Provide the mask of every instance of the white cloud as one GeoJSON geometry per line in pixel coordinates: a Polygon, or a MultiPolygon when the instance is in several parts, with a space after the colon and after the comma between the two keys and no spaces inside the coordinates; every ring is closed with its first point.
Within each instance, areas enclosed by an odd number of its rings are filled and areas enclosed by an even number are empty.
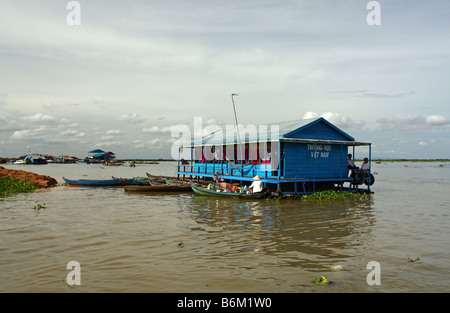
{"type": "Polygon", "coordinates": [[[305,113],[302,118],[305,119],[313,119],[321,117],[325,118],[328,121],[338,127],[351,129],[355,128],[359,129],[365,126],[365,122],[361,120],[354,120],[350,117],[342,116],[338,113],[332,112],[325,112],[321,114],[319,114],[315,112],[310,111],[306,113],[305,113]]]}
{"type": "Polygon", "coordinates": [[[134,124],[135,123],[142,123],[146,120],[142,118],[136,113],[128,113],[119,117],[120,122],[121,121],[125,121],[125,122],[134,124]]]}
{"type": "Polygon", "coordinates": [[[160,132],[160,128],[158,126],[154,126],[150,128],[144,128],[143,127],[142,132],[151,134],[158,133],[160,132]]]}
{"type": "Polygon", "coordinates": [[[139,149],[145,148],[146,146],[145,142],[144,142],[141,140],[134,140],[133,142],[134,148],[139,149]]]}
{"type": "Polygon", "coordinates": [[[413,132],[425,129],[432,127],[436,127],[443,126],[450,124],[450,121],[442,115],[431,115],[424,117],[417,115],[395,115],[397,116],[386,118],[382,118],[377,120],[383,130],[401,130],[413,132]]]}
{"type": "Polygon", "coordinates": [[[434,126],[438,126],[445,125],[449,124],[450,122],[447,118],[441,115],[429,115],[431,116],[427,116],[425,120],[426,124],[434,126]]]}
{"type": "Polygon", "coordinates": [[[169,126],[161,127],[157,126],[153,126],[149,128],[144,128],[143,127],[142,132],[149,134],[156,134],[167,133],[171,133],[172,130],[174,126],[169,126]]]}
{"type": "Polygon", "coordinates": [[[119,130],[109,130],[105,132],[107,133],[105,134],[112,135],[122,135],[122,132],[119,130]]]}
{"type": "Polygon", "coordinates": [[[114,140],[112,141],[104,141],[98,142],[93,146],[104,147],[113,146],[117,147],[122,145],[122,142],[118,141],[114,141],[114,140]]]}
{"type": "Polygon", "coordinates": [[[62,130],[61,135],[77,135],[78,133],[78,131],[70,129],[68,129],[63,131],[62,130]]]}
{"type": "Polygon", "coordinates": [[[11,137],[12,140],[22,141],[25,140],[31,140],[36,139],[40,136],[38,135],[36,130],[24,129],[23,130],[19,130],[14,132],[11,137]]]}
{"type": "Polygon", "coordinates": [[[115,136],[108,135],[100,137],[100,140],[112,140],[114,137],[115,136]]]}
{"type": "Polygon", "coordinates": [[[35,115],[22,117],[22,119],[30,122],[40,124],[38,123],[47,124],[52,124],[56,122],[57,120],[57,118],[53,116],[44,114],[42,113],[36,113],[35,115]]]}

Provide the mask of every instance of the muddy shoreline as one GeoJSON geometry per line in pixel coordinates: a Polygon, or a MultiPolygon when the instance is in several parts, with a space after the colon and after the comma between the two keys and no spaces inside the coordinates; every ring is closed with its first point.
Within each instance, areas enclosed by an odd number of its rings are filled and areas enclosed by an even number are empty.
{"type": "Polygon", "coordinates": [[[25,180],[30,182],[34,184],[39,188],[48,188],[57,186],[58,184],[57,180],[49,176],[37,174],[29,172],[23,170],[7,169],[0,166],[0,177],[11,177],[16,179],[25,180]]]}

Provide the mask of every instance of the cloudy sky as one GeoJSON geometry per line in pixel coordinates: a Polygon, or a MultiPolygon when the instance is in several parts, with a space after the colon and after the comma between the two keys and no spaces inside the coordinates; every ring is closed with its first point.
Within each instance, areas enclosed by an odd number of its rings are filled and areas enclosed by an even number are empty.
{"type": "Polygon", "coordinates": [[[450,4],[449,0],[380,0],[380,14],[369,19],[379,18],[381,25],[368,25],[367,16],[376,12],[374,8],[367,8],[368,0],[141,0],[128,1],[79,0],[80,13],[65,0],[0,0],[0,156],[13,157],[31,152],[57,155],[68,154],[83,157],[94,148],[114,151],[119,158],[169,158],[174,139],[170,132],[174,125],[193,125],[195,117],[201,117],[204,124],[234,124],[231,93],[239,93],[234,98],[239,121],[243,125],[257,125],[322,116],[358,140],[372,142],[373,158],[450,158],[450,4]],[[78,17],[81,25],[73,25],[78,17]]]}

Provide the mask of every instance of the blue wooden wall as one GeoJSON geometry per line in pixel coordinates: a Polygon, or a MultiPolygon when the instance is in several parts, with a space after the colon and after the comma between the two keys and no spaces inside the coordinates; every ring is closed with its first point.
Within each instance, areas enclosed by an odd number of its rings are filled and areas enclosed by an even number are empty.
{"type": "Polygon", "coordinates": [[[284,178],[322,178],[347,176],[347,154],[348,148],[345,146],[334,144],[316,144],[284,143],[284,178]]]}

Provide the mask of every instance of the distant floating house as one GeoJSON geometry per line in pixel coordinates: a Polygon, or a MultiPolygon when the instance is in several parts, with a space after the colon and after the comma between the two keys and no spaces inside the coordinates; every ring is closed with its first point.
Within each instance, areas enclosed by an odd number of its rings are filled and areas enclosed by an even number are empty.
{"type": "Polygon", "coordinates": [[[88,157],[92,163],[102,162],[106,163],[107,162],[112,162],[116,157],[114,153],[110,151],[106,152],[100,149],[96,149],[88,152],[88,157]]]}
{"type": "Polygon", "coordinates": [[[68,156],[69,155],[62,155],[55,158],[54,159],[56,163],[65,163],[63,164],[70,163],[74,163],[76,162],[76,158],[68,156]]]}
{"type": "MultiPolygon", "coordinates": [[[[356,182],[353,177],[349,177],[348,162],[348,154],[355,156],[355,148],[363,146],[363,157],[371,158],[371,143],[359,142],[352,137],[323,118],[312,120],[300,120],[273,124],[278,130],[277,134],[256,134],[256,137],[247,136],[239,140],[235,138],[216,141],[193,142],[189,145],[180,147],[180,154],[177,171],[178,177],[200,178],[211,179],[218,173],[229,183],[238,182],[242,185],[250,185],[254,176],[259,175],[266,186],[274,191],[279,189],[284,194],[307,194],[324,187],[338,187],[342,189],[345,183],[350,184],[346,189],[356,192],[362,181],[356,182]],[[185,159],[189,152],[191,156],[189,166],[181,163],[182,153],[185,159]]],[[[370,168],[365,182],[370,192],[370,168]]]]}
{"type": "Polygon", "coordinates": [[[28,164],[47,164],[47,161],[45,156],[38,154],[30,154],[32,155],[28,155],[24,158],[24,162],[28,164]]]}
{"type": "Polygon", "coordinates": [[[96,155],[101,154],[106,152],[100,149],[95,149],[88,152],[88,157],[94,157],[96,155]]]}

